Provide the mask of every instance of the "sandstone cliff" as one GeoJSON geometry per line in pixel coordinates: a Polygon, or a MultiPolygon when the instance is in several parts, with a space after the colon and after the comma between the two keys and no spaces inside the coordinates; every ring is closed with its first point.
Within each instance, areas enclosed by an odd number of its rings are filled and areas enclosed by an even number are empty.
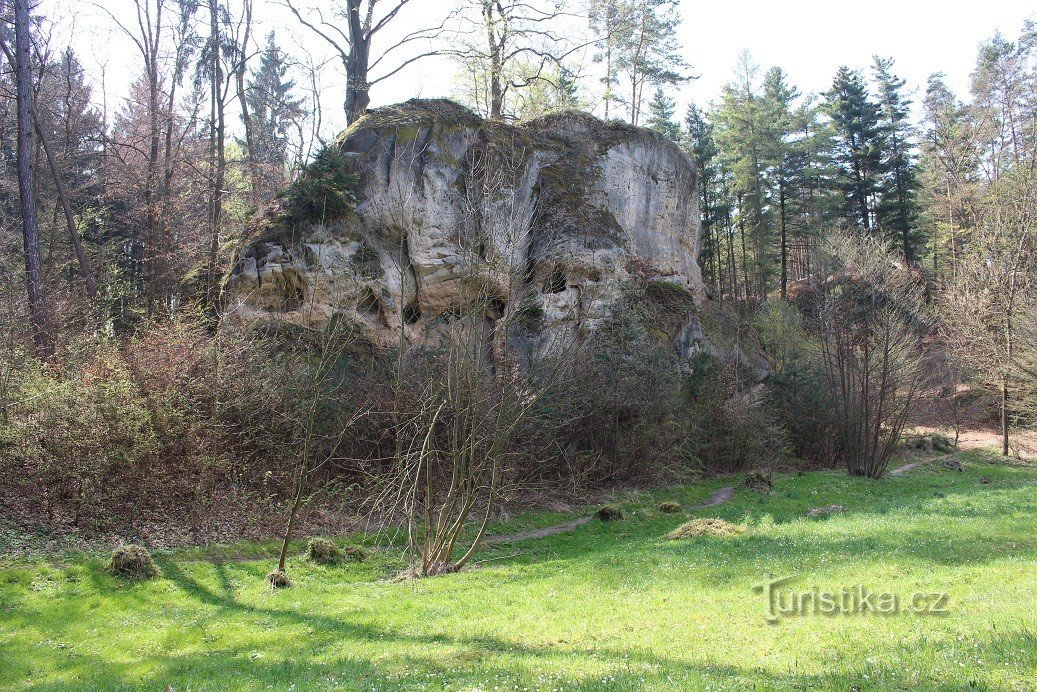
{"type": "MultiPolygon", "coordinates": [[[[420,343],[438,333],[453,320],[507,321],[509,331],[522,330],[533,343],[549,343],[562,336],[590,334],[609,315],[632,282],[666,282],[700,301],[705,295],[697,262],[700,234],[696,171],[691,160],[674,144],[650,131],[577,113],[555,114],[516,125],[485,121],[452,101],[413,101],[371,112],[348,129],[271,208],[259,216],[227,282],[226,313],[231,320],[277,319],[316,327],[338,313],[359,323],[375,344],[420,343]]],[[[693,317],[674,344],[680,350],[697,336],[693,317]]]]}

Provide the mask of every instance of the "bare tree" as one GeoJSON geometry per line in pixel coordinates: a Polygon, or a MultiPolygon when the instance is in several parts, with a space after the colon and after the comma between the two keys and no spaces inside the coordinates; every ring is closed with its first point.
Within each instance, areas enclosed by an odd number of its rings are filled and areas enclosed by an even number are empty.
{"type": "Polygon", "coordinates": [[[466,0],[468,12],[461,14],[456,36],[464,44],[459,48],[444,48],[441,53],[462,59],[478,78],[485,80],[485,105],[481,109],[492,119],[508,118],[507,97],[510,91],[523,89],[535,83],[546,81],[553,84],[566,60],[582,49],[602,40],[600,36],[587,39],[576,34],[575,27],[586,22],[588,17],[567,10],[564,0],[466,0]],[[468,36],[481,38],[469,41],[468,36]]]}
{"type": "Polygon", "coordinates": [[[1004,174],[995,182],[982,203],[980,219],[967,250],[959,260],[956,280],[945,296],[948,332],[957,354],[980,375],[989,379],[999,389],[1001,446],[1002,454],[1008,456],[1013,379],[1020,374],[1017,341],[1018,322],[1032,309],[1033,298],[1031,280],[1034,267],[1034,253],[1037,249],[1037,180],[1029,169],[1004,174]]]}
{"type": "Polygon", "coordinates": [[[921,289],[909,272],[896,266],[893,253],[879,241],[865,237],[838,236],[829,245],[830,279],[822,291],[819,308],[821,357],[829,387],[835,393],[839,408],[837,419],[839,452],[851,474],[877,478],[882,476],[925,381],[922,354],[923,339],[930,327],[921,289]]]}
{"type": "MultiPolygon", "coordinates": [[[[31,117],[35,134],[39,138],[40,144],[45,154],[47,162],[59,201],[81,273],[83,277],[88,297],[92,299],[96,296],[96,279],[88,263],[69,198],[68,192],[52,149],[42,128],[36,106],[38,95],[34,95],[33,103],[31,109],[31,117]]],[[[15,65],[16,60],[7,44],[0,35],[0,48],[11,65],[15,65]]],[[[2,4],[0,6],[0,15],[3,11],[2,4]]]]}
{"type": "Polygon", "coordinates": [[[428,44],[443,34],[447,18],[437,25],[421,28],[393,38],[390,44],[373,52],[375,38],[387,29],[412,0],[342,0],[342,4],[336,13],[338,22],[327,19],[319,8],[303,8],[297,0],[284,0],[285,5],[295,16],[300,23],[327,43],[338,55],[346,75],[346,96],[343,104],[347,125],[366,113],[370,100],[370,91],[373,86],[390,78],[417,61],[437,53],[436,49],[428,48],[407,56],[405,51],[415,45],[428,44]],[[405,56],[389,67],[385,61],[396,59],[403,50],[405,56]],[[316,21],[309,21],[308,16],[316,16],[316,21]],[[372,77],[371,72],[377,72],[378,76],[372,77]]]}

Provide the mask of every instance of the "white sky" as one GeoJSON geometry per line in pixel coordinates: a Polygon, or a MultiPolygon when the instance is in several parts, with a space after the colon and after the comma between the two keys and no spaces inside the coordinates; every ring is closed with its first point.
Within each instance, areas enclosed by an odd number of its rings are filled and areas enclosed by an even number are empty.
{"type": "MultiPolygon", "coordinates": [[[[927,0],[870,0],[856,3],[816,0],[753,2],[729,0],[683,1],[681,36],[685,57],[699,78],[676,91],[681,116],[690,99],[702,105],[717,97],[723,84],[729,80],[740,52],[747,48],[760,66],[781,65],[803,93],[825,91],[839,65],[869,69],[874,53],[896,59],[896,70],[916,96],[921,93],[929,73],[944,71],[951,86],[964,95],[975,60],[977,45],[999,31],[1014,40],[1026,18],[1037,15],[1033,4],[1020,0],[989,0],[956,4],[927,0]]],[[[133,47],[100,11],[85,2],[75,2],[75,23],[68,17],[62,23],[90,73],[98,76],[100,63],[106,65],[109,110],[117,108],[131,79],[140,72],[140,60],[133,47]]],[[[421,62],[372,90],[373,106],[418,97],[450,96],[455,66],[444,58],[421,62]]],[[[332,56],[322,41],[297,24],[291,15],[272,0],[254,0],[257,26],[254,32],[259,39],[274,28],[283,47],[299,59],[304,47],[318,60],[332,56]]],[[[342,80],[337,60],[327,68],[321,83],[326,137],[341,127],[342,80]]],[[[400,30],[415,29],[448,12],[454,0],[414,0],[396,21],[400,30]]],[[[132,0],[95,0],[126,21],[133,20],[132,0]]],[[[50,17],[69,12],[67,0],[44,0],[41,10],[50,17]]],[[[329,8],[336,0],[301,0],[329,8]]],[[[579,10],[584,0],[573,0],[579,10]]],[[[583,59],[590,64],[590,50],[583,59]]]]}

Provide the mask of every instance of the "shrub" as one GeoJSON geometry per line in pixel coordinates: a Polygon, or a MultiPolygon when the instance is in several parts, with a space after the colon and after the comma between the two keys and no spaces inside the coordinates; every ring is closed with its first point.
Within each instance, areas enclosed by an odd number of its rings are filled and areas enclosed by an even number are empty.
{"type": "Polygon", "coordinates": [[[110,570],[116,575],[127,579],[146,580],[158,577],[158,571],[149,552],[145,547],[134,544],[125,544],[119,546],[113,551],[110,562],[110,570]]]}
{"type": "Polygon", "coordinates": [[[343,552],[330,540],[323,538],[314,538],[309,541],[307,549],[307,555],[310,560],[316,563],[325,565],[338,564],[344,557],[343,552]]]}
{"type": "Polygon", "coordinates": [[[290,587],[292,584],[285,571],[279,569],[275,569],[267,575],[266,579],[272,588],[278,589],[290,587]]]}
{"type": "Polygon", "coordinates": [[[659,510],[664,513],[671,513],[669,514],[680,512],[681,506],[678,502],[672,501],[664,501],[659,505],[659,510]]]}
{"type": "Polygon", "coordinates": [[[365,561],[369,555],[369,551],[359,546],[347,545],[342,550],[344,558],[349,561],[360,562],[365,561]]]}
{"type": "Polygon", "coordinates": [[[617,521],[624,520],[626,517],[626,513],[620,506],[613,504],[605,504],[598,508],[596,515],[598,519],[604,522],[617,521]]]}
{"type": "Polygon", "coordinates": [[[773,485],[772,477],[770,472],[759,469],[748,472],[744,481],[744,484],[747,489],[763,493],[769,492],[773,485]]]}
{"type": "Polygon", "coordinates": [[[699,518],[687,522],[668,534],[668,539],[677,540],[703,536],[725,537],[740,534],[745,532],[744,528],[730,523],[722,519],[716,518],[699,518]]]}
{"type": "Polygon", "coordinates": [[[292,185],[287,194],[287,203],[285,209],[286,220],[290,223],[296,223],[334,219],[351,207],[355,200],[355,189],[360,179],[352,170],[348,159],[340,152],[336,146],[332,145],[321,150],[299,178],[292,185]]]}

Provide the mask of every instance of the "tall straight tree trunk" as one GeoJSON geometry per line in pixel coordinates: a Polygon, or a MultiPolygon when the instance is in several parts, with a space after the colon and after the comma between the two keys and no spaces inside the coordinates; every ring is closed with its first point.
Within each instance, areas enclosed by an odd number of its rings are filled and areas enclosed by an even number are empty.
{"type": "Polygon", "coordinates": [[[1001,420],[1002,456],[1009,456],[1009,379],[1007,374],[1002,376],[1001,389],[1001,420]]]}
{"type": "Polygon", "coordinates": [[[52,151],[46,140],[45,136],[34,111],[33,118],[35,131],[44,150],[63,212],[70,237],[85,284],[88,297],[93,300],[96,296],[96,285],[94,277],[88,263],[65,186],[52,151]]]}
{"type": "Polygon", "coordinates": [[[210,27],[212,46],[212,54],[211,119],[210,124],[212,181],[210,219],[210,240],[206,289],[206,305],[210,307],[215,305],[217,291],[219,242],[222,212],[222,201],[225,172],[225,113],[223,93],[223,72],[221,58],[221,40],[218,13],[218,0],[210,0],[210,27]]]}
{"type": "Polygon", "coordinates": [[[781,245],[781,284],[780,293],[782,300],[787,299],[788,269],[787,246],[786,202],[785,187],[784,180],[779,183],[779,194],[781,245]]]}
{"type": "Polygon", "coordinates": [[[17,92],[17,164],[23,232],[23,241],[27,291],[33,339],[37,353],[42,357],[49,357],[54,350],[48,329],[46,312],[40,280],[40,251],[33,182],[33,162],[32,87],[30,67],[30,39],[29,30],[30,20],[28,0],[15,0],[15,27],[16,41],[15,52],[17,92]]]}

